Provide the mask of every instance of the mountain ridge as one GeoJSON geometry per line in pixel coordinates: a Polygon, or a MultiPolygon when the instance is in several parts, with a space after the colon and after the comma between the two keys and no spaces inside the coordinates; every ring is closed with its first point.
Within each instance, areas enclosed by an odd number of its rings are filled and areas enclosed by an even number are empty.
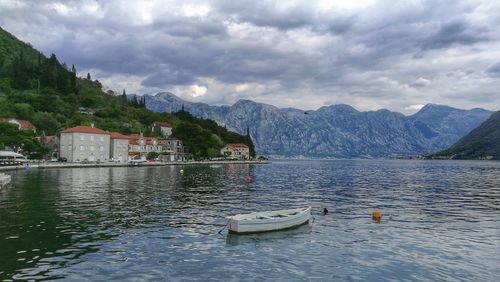
{"type": "Polygon", "coordinates": [[[482,109],[463,110],[444,105],[428,104],[416,113],[408,116],[385,109],[373,111],[359,111],[351,106],[344,104],[332,105],[306,111],[292,108],[281,108],[244,99],[238,101],[230,106],[217,106],[186,101],[167,91],[153,95],[146,95],[146,106],[153,111],[162,112],[175,112],[183,107],[195,116],[202,118],[210,118],[236,132],[245,132],[248,127],[255,143],[257,152],[261,154],[287,156],[328,157],[363,157],[367,158],[405,156],[429,153],[447,148],[489,117],[492,112],[482,109]]]}

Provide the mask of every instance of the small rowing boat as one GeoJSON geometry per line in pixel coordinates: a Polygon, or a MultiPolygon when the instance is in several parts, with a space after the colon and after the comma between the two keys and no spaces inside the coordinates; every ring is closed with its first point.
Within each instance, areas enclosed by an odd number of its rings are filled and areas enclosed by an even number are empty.
{"type": "Polygon", "coordinates": [[[302,225],[308,223],[311,218],[311,207],[303,208],[285,210],[258,212],[238,215],[227,217],[228,221],[228,232],[241,234],[273,231],[286,229],[302,225]]]}

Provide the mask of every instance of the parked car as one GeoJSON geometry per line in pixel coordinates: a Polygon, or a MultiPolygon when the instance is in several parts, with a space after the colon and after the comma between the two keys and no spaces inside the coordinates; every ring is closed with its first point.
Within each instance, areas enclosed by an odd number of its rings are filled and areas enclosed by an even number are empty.
{"type": "Polygon", "coordinates": [[[61,158],[56,159],[60,162],[67,162],[67,158],[61,157],[63,158],[61,158]]]}

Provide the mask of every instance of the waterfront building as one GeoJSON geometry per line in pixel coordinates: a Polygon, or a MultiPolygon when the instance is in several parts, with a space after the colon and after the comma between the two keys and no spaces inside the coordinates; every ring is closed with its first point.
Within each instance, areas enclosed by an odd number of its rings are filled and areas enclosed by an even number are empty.
{"type": "Polygon", "coordinates": [[[188,155],[187,148],[183,144],[181,140],[171,136],[168,138],[159,140],[159,144],[163,147],[163,151],[160,157],[161,160],[166,162],[177,161],[183,161],[187,160],[188,155]]]}
{"type": "Polygon", "coordinates": [[[78,126],[64,130],[60,135],[60,148],[59,150],[61,158],[66,158],[68,162],[78,162],[82,161],[99,162],[107,161],[110,157],[110,133],[101,129],[97,128],[93,126],[78,126]]]}
{"type": "Polygon", "coordinates": [[[110,132],[110,160],[117,162],[126,162],[128,161],[129,151],[129,136],[126,136],[117,132],[110,132]]]}
{"type": "Polygon", "coordinates": [[[185,149],[181,140],[173,137],[165,138],[145,137],[141,134],[133,134],[128,136],[129,138],[129,159],[145,159],[148,154],[152,152],[159,154],[159,159],[162,161],[181,161],[186,159],[185,149]]]}
{"type": "Polygon", "coordinates": [[[250,155],[249,152],[249,148],[247,145],[239,143],[233,143],[231,144],[226,144],[221,150],[221,154],[228,157],[231,157],[239,159],[249,159],[250,155]]]}

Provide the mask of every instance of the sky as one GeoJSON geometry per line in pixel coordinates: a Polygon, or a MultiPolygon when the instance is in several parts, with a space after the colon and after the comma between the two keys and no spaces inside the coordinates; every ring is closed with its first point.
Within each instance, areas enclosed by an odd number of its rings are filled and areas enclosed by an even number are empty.
{"type": "Polygon", "coordinates": [[[121,93],[124,88],[128,94],[152,94],[167,90],[189,101],[231,105],[240,99],[248,99],[281,107],[292,107],[308,110],[334,104],[348,104],[360,110],[376,110],[380,107],[410,115],[428,103],[443,104],[466,109],[480,107],[492,110],[500,110],[500,1],[435,0],[423,1],[364,0],[246,1],[225,0],[203,1],[182,0],[178,1],[90,1],[26,1],[0,0],[0,26],[22,40],[28,42],[48,56],[54,52],[61,62],[75,66],[82,77],[89,73],[109,90],[121,93]]]}

